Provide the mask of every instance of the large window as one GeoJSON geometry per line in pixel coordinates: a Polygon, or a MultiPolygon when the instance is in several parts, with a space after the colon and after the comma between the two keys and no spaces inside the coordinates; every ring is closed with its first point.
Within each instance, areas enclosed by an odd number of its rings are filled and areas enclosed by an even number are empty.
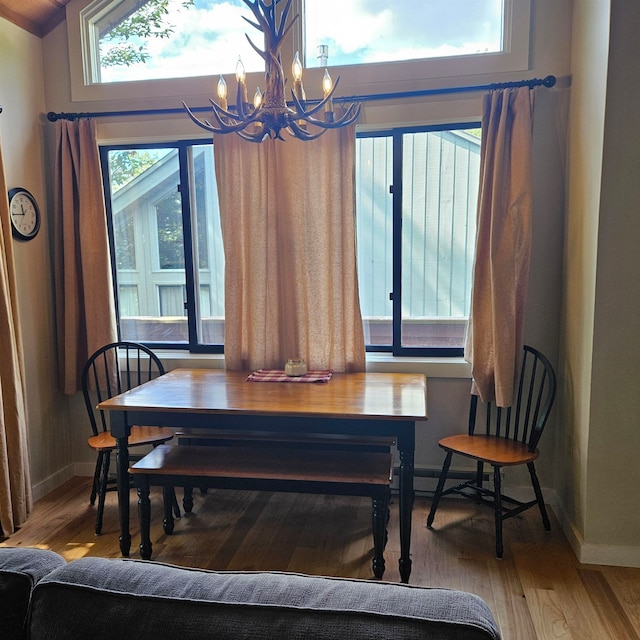
{"type": "Polygon", "coordinates": [[[461,355],[469,311],[479,174],[480,129],[439,127],[360,134],[357,145],[356,198],[359,282],[362,313],[368,350],[386,350],[398,355],[426,354],[461,355]]]}
{"type": "MultiPolygon", "coordinates": [[[[342,92],[366,92],[386,81],[389,90],[412,90],[428,79],[523,70],[529,69],[530,0],[353,0],[345,3],[338,0],[292,0],[291,16],[299,15],[283,45],[283,62],[287,71],[297,49],[306,68],[350,65],[342,74],[342,92]],[[321,51],[329,57],[318,57],[321,51]]],[[[233,75],[239,55],[248,73],[257,72],[247,80],[252,94],[256,83],[262,87],[263,60],[249,45],[246,35],[261,49],[260,33],[243,18],[254,19],[243,0],[94,0],[84,7],[82,0],[73,0],[67,10],[73,100],[95,100],[166,95],[168,79],[179,82],[181,96],[199,94],[206,85],[213,96],[218,74],[233,75]]]]}
{"type": "Polygon", "coordinates": [[[112,261],[116,290],[116,304],[120,337],[152,344],[213,351],[222,349],[224,330],[224,260],[211,144],[183,142],[170,145],[108,147],[101,150],[112,246],[112,261]]]}
{"type": "MultiPolygon", "coordinates": [[[[357,134],[356,201],[359,284],[367,350],[388,351],[398,355],[461,355],[469,306],[479,172],[480,132],[468,125],[451,127],[416,128],[357,134]]],[[[172,145],[102,147],[101,151],[105,176],[120,337],[162,346],[188,348],[194,351],[223,351],[224,332],[224,260],[211,144],[183,142],[172,145]]]]}

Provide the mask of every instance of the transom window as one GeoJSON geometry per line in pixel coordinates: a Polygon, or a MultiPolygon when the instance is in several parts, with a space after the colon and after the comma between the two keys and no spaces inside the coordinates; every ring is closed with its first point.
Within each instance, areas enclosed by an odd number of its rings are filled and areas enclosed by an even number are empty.
{"type": "Polygon", "coordinates": [[[504,48],[503,28],[505,7],[503,0],[396,0],[392,2],[379,1],[305,0],[304,40],[307,66],[313,66],[317,57],[326,51],[330,65],[350,65],[437,58],[502,52],[504,48]]]}
{"type": "MultiPolygon", "coordinates": [[[[292,33],[293,41],[305,44],[299,48],[306,67],[332,65],[351,65],[501,53],[507,50],[505,23],[512,0],[397,0],[393,2],[356,0],[295,0],[290,15],[300,14],[292,33]]],[[[94,60],[90,82],[99,83],[214,75],[234,73],[239,55],[247,72],[263,70],[263,61],[247,43],[246,33],[260,48],[259,33],[242,18],[252,16],[242,0],[126,0],[114,1],[96,0],[85,11],[85,26],[91,37],[86,40],[93,45],[89,58],[94,60]]]]}
{"type": "MultiPolygon", "coordinates": [[[[388,351],[398,355],[461,355],[469,308],[479,174],[480,137],[477,123],[470,125],[441,126],[359,133],[356,142],[356,205],[359,287],[367,350],[388,351]]],[[[222,352],[224,344],[224,261],[212,145],[189,141],[170,144],[109,146],[101,147],[120,338],[140,341],[158,347],[188,348],[192,351],[222,352]]]]}
{"type": "Polygon", "coordinates": [[[115,5],[112,11],[101,12],[91,23],[98,44],[95,82],[108,83],[112,82],[199,76],[206,76],[215,73],[234,74],[240,56],[247,72],[260,71],[264,68],[261,58],[253,51],[244,34],[253,30],[241,16],[248,15],[247,7],[239,0],[148,0],[142,3],[129,0],[115,5]]]}

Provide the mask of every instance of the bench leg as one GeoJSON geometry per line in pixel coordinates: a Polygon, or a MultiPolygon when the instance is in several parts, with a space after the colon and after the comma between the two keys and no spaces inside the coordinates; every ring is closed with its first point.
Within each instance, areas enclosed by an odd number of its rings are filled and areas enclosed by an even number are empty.
{"type": "Polygon", "coordinates": [[[372,498],[372,524],[374,544],[373,571],[375,576],[380,580],[385,572],[384,550],[387,539],[387,526],[389,510],[389,491],[385,490],[381,495],[372,498]]]}
{"type": "Polygon", "coordinates": [[[148,477],[142,474],[138,476],[138,488],[137,486],[140,534],[141,538],[140,549],[141,557],[146,560],[151,559],[152,547],[150,536],[150,522],[151,518],[150,509],[150,493],[148,477]]]}
{"type": "Polygon", "coordinates": [[[183,507],[186,513],[191,513],[193,508],[193,487],[188,485],[187,484],[184,488],[183,507]]]}
{"type": "Polygon", "coordinates": [[[174,517],[173,519],[174,505],[176,502],[175,492],[173,487],[163,487],[163,504],[164,510],[163,529],[166,535],[171,535],[174,530],[174,517]]]}

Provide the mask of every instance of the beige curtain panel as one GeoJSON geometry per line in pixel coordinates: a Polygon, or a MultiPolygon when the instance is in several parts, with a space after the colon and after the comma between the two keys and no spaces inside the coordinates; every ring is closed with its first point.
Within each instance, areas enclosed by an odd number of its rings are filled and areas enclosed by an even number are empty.
{"type": "Polygon", "coordinates": [[[32,508],[31,480],[24,377],[24,362],[17,304],[17,292],[7,191],[2,155],[0,150],[0,273],[0,485],[0,523],[3,535],[9,535],[25,522],[32,508]]]}
{"type": "Polygon", "coordinates": [[[94,120],[80,120],[75,122],[61,121],[56,122],[56,147],[54,229],[54,248],[59,386],[64,393],[72,394],[80,390],[82,369],[89,356],[100,347],[116,340],[116,326],[102,178],[94,120]]]}
{"type": "Polygon", "coordinates": [[[253,370],[260,368],[283,368],[287,358],[304,357],[310,369],[330,369],[341,372],[363,371],[365,367],[365,350],[358,291],[356,260],[354,177],[355,126],[329,131],[315,141],[307,142],[287,137],[286,141],[268,140],[260,144],[250,143],[237,136],[223,135],[215,137],[214,148],[225,257],[225,361],[228,369],[253,370]]]}
{"type": "Polygon", "coordinates": [[[532,91],[527,87],[492,92],[484,97],[482,125],[481,169],[475,261],[473,277],[471,309],[464,357],[472,364],[473,392],[484,401],[495,401],[498,406],[511,406],[523,348],[524,314],[528,284],[531,244],[532,195],[532,91]]]}

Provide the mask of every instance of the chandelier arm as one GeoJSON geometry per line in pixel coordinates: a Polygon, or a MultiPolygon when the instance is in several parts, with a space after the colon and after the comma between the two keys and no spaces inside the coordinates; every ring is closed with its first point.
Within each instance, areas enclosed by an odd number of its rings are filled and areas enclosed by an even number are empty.
{"type": "Polygon", "coordinates": [[[248,42],[255,52],[266,61],[268,56],[268,52],[260,49],[253,43],[250,37],[246,34],[245,35],[245,36],[248,42]]]}
{"type": "Polygon", "coordinates": [[[223,124],[221,130],[217,133],[237,133],[242,131],[248,126],[257,120],[253,118],[247,121],[243,121],[233,125],[227,125],[223,124]]]}
{"type": "Polygon", "coordinates": [[[214,114],[220,126],[222,133],[239,131],[251,124],[259,120],[260,114],[259,110],[257,110],[252,114],[247,114],[242,108],[242,115],[236,114],[222,110],[214,101],[210,99],[214,114]],[[222,119],[220,114],[226,114],[232,122],[229,124],[222,119]]]}
{"type": "Polygon", "coordinates": [[[183,105],[188,115],[193,122],[201,128],[214,133],[222,133],[222,129],[215,128],[210,122],[200,120],[183,101],[183,105]]]}
{"type": "Polygon", "coordinates": [[[328,122],[311,117],[305,117],[304,120],[310,124],[323,129],[332,129],[346,126],[356,121],[360,114],[360,105],[353,103],[339,119],[332,122],[328,122]]]}
{"type": "Polygon", "coordinates": [[[330,92],[317,104],[309,109],[305,109],[292,90],[293,98],[298,114],[301,118],[306,118],[312,116],[322,110],[332,97],[338,85],[340,79],[339,75],[330,92]]]}
{"type": "Polygon", "coordinates": [[[241,16],[248,24],[259,30],[262,30],[261,26],[258,23],[251,20],[245,16],[241,16]]]}
{"type": "Polygon", "coordinates": [[[279,42],[283,40],[288,34],[291,30],[297,19],[300,17],[297,13],[292,19],[290,23],[278,37],[279,42]]]}
{"type": "Polygon", "coordinates": [[[221,122],[219,127],[214,126],[208,121],[199,119],[183,101],[184,107],[192,121],[201,128],[214,133],[226,134],[227,133],[236,133],[241,131],[258,119],[255,116],[248,120],[239,122],[236,121],[236,124],[231,125],[221,122]]]}
{"type": "Polygon", "coordinates": [[[246,121],[245,117],[240,117],[238,113],[236,113],[223,109],[215,102],[211,99],[209,99],[212,109],[213,113],[221,127],[228,126],[223,117],[233,122],[231,124],[238,124],[243,123],[246,121]]]}
{"type": "MultiPolygon", "coordinates": [[[[290,24],[286,27],[286,23],[291,6],[291,0],[288,0],[281,14],[280,23],[278,28],[278,32],[281,36],[281,39],[283,39],[289,31],[293,25],[299,17],[299,14],[296,14],[292,19],[290,24]]],[[[274,2],[274,8],[278,3],[279,2],[274,2]]],[[[275,18],[275,11],[274,16],[275,18]]]]}
{"type": "Polygon", "coordinates": [[[297,96],[294,90],[291,89],[292,100],[295,107],[296,115],[300,116],[306,112],[305,107],[303,103],[297,96]]]}
{"type": "MultiPolygon", "coordinates": [[[[287,0],[287,3],[284,8],[280,14],[280,24],[278,28],[278,32],[282,33],[284,27],[287,21],[291,7],[291,0],[287,0]]],[[[271,9],[270,14],[273,22],[273,26],[275,27],[276,21],[276,8],[280,3],[281,0],[275,0],[271,5],[271,9]]],[[[262,4],[266,9],[266,4],[263,0],[262,4]]]]}
{"type": "Polygon", "coordinates": [[[243,130],[237,132],[237,135],[246,140],[253,143],[261,143],[268,134],[269,133],[263,131],[258,133],[250,134],[243,130]]]}
{"type": "MultiPolygon", "coordinates": [[[[266,30],[274,36],[275,42],[281,41],[289,31],[293,23],[298,19],[299,15],[294,16],[291,24],[287,26],[286,23],[291,6],[292,0],[288,0],[284,8],[281,13],[280,22],[276,27],[276,8],[281,0],[275,0],[268,5],[262,0],[258,0],[251,8],[256,18],[263,28],[266,35],[266,30]]],[[[246,4],[250,4],[245,0],[244,0],[246,4]]]]}
{"type": "Polygon", "coordinates": [[[313,140],[319,137],[325,133],[326,129],[320,129],[317,133],[313,134],[304,129],[298,125],[296,121],[291,121],[289,127],[294,136],[303,140],[308,141],[313,140]]]}
{"type": "Polygon", "coordinates": [[[236,121],[245,121],[248,115],[245,109],[245,103],[243,102],[241,93],[238,90],[236,104],[236,109],[237,113],[233,115],[236,121]]]}
{"type": "Polygon", "coordinates": [[[319,127],[320,126],[326,129],[331,129],[343,127],[353,123],[357,120],[360,114],[360,105],[358,105],[354,112],[350,116],[351,106],[343,117],[333,122],[316,121],[312,121],[314,124],[319,123],[319,127]]]}
{"type": "Polygon", "coordinates": [[[295,22],[299,17],[299,13],[294,17],[289,25],[285,25],[290,10],[291,0],[288,0],[286,5],[281,15],[280,25],[276,28],[276,20],[275,7],[279,4],[280,0],[276,0],[269,5],[260,0],[253,2],[250,0],[243,0],[252,12],[257,22],[255,22],[243,16],[246,21],[260,31],[266,36],[271,36],[271,43],[275,48],[279,48],[280,43],[289,32],[295,22]]]}

